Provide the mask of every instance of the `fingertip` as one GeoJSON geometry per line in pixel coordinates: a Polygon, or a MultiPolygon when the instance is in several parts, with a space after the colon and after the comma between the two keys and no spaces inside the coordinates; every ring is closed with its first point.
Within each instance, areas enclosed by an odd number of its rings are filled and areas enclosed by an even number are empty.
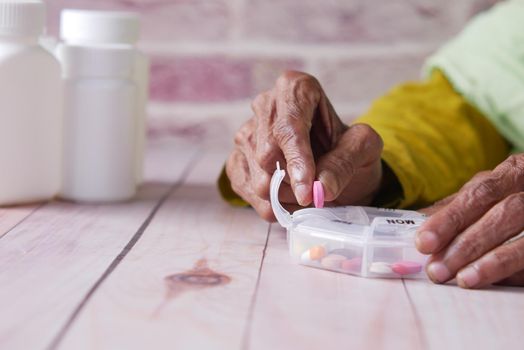
{"type": "Polygon", "coordinates": [[[468,289],[476,288],[480,283],[480,278],[479,274],[477,270],[474,266],[469,266],[460,271],[457,275],[457,283],[461,288],[468,289]]]}
{"type": "Polygon", "coordinates": [[[439,246],[439,239],[437,234],[431,231],[425,230],[417,233],[415,239],[415,244],[417,249],[423,254],[431,254],[436,252],[439,246]]]}
{"type": "Polygon", "coordinates": [[[428,276],[433,282],[437,284],[441,284],[447,282],[451,277],[451,273],[446,265],[442,262],[438,261],[439,262],[432,262],[427,266],[426,271],[426,272],[428,276]]]}
{"type": "Polygon", "coordinates": [[[310,205],[312,202],[312,188],[303,183],[296,183],[294,187],[294,193],[297,200],[298,204],[304,207],[310,205]]]}

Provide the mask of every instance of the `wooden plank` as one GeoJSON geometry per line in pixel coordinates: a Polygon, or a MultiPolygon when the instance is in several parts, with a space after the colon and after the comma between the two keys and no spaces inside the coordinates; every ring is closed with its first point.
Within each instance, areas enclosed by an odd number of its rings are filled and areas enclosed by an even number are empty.
{"type": "Polygon", "coordinates": [[[207,154],[188,178],[187,182],[171,196],[150,225],[142,238],[108,280],[98,290],[65,337],[58,348],[73,349],[238,349],[241,344],[252,297],[254,292],[269,225],[258,218],[253,210],[232,208],[220,199],[216,190],[215,181],[226,155],[225,151],[216,150],[207,154]]]}
{"type": "Polygon", "coordinates": [[[8,233],[15,227],[34,212],[36,210],[42,206],[42,204],[37,204],[33,205],[20,206],[7,208],[0,208],[0,239],[8,233]]]}
{"type": "Polygon", "coordinates": [[[49,203],[15,228],[0,241],[0,309],[2,313],[0,320],[0,347],[7,349],[35,349],[47,347],[74,311],[108,270],[115,266],[140,232],[140,228],[152,214],[162,198],[168,194],[174,183],[180,179],[192,160],[197,149],[183,142],[170,140],[152,143],[153,157],[146,162],[153,168],[148,170],[148,181],[134,201],[112,205],[79,205],[63,202],[49,203]]]}
{"type": "Polygon", "coordinates": [[[427,282],[417,281],[406,281],[407,290],[415,308],[421,323],[421,328],[429,345],[426,349],[513,349],[522,348],[522,324],[524,324],[524,288],[496,287],[483,290],[465,290],[453,285],[437,286],[427,282]]]}
{"type": "Polygon", "coordinates": [[[253,312],[253,321],[247,336],[245,348],[256,349],[422,349],[426,346],[401,280],[366,279],[300,266],[291,262],[288,254],[285,231],[277,225],[273,225],[270,235],[253,312]]]}

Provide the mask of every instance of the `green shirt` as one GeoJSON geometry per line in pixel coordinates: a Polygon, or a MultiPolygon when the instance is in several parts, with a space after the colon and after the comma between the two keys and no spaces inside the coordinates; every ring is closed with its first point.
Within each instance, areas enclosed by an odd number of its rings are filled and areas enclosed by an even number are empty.
{"type": "Polygon", "coordinates": [[[490,10],[474,18],[460,35],[446,45],[427,61],[425,72],[427,76],[436,68],[442,71],[458,93],[462,94],[465,98],[485,115],[513,146],[516,152],[524,152],[524,0],[509,0],[496,5],[490,10]]]}

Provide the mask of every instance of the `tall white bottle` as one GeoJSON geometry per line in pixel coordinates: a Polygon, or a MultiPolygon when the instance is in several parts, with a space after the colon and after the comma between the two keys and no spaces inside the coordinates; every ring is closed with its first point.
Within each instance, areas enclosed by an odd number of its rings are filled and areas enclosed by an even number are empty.
{"type": "Polygon", "coordinates": [[[141,183],[143,179],[144,156],[146,124],[146,111],[149,94],[150,64],[147,56],[136,48],[140,33],[140,20],[138,14],[131,12],[76,10],[69,9],[61,12],[61,38],[66,46],[79,46],[95,48],[125,48],[135,51],[135,65],[133,79],[138,89],[136,108],[137,112],[136,146],[137,150],[136,171],[137,184],[141,183]]]}
{"type": "Polygon", "coordinates": [[[127,200],[133,197],[136,191],[137,127],[136,104],[138,89],[134,80],[135,58],[135,51],[127,47],[115,48],[101,48],[67,45],[59,45],[58,54],[62,61],[65,86],[64,157],[63,182],[61,196],[66,199],[84,202],[106,202],[127,200]]]}
{"type": "Polygon", "coordinates": [[[61,179],[62,123],[62,82],[59,62],[48,52],[40,46],[38,41],[45,29],[45,4],[37,0],[1,0],[0,5],[0,205],[10,205],[47,200],[55,196],[59,191],[61,179]]]}

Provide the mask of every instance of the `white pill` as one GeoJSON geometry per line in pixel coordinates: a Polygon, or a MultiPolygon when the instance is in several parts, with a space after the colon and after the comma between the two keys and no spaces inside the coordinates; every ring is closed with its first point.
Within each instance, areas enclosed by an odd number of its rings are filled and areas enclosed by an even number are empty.
{"type": "Polygon", "coordinates": [[[372,273],[384,275],[391,274],[393,273],[392,269],[388,263],[380,262],[375,262],[371,264],[369,271],[372,273]]]}
{"type": "Polygon", "coordinates": [[[307,263],[311,262],[310,252],[311,251],[307,250],[302,254],[300,259],[302,263],[307,263]]]}

